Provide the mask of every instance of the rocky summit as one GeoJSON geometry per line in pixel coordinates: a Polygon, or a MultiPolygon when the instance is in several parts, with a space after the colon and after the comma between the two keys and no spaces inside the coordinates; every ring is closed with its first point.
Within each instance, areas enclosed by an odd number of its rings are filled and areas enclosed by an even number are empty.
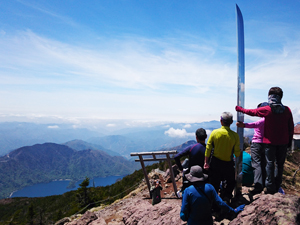
{"type": "MultiPolygon", "coordinates": [[[[143,225],[164,224],[179,225],[188,224],[179,218],[181,203],[181,199],[176,197],[173,188],[172,183],[168,183],[170,180],[168,176],[168,171],[164,172],[158,170],[154,170],[149,175],[150,180],[158,179],[161,181],[163,189],[161,192],[162,196],[162,201],[156,205],[152,205],[152,201],[149,197],[149,192],[146,183],[142,182],[139,187],[124,198],[115,202],[108,206],[101,206],[90,210],[81,215],[76,215],[59,220],[55,225],[143,225]]],[[[235,219],[231,220],[224,219],[220,221],[215,221],[214,224],[218,225],[235,224],[233,225],[244,224],[300,224],[300,199],[299,195],[294,195],[277,193],[273,195],[261,193],[253,196],[248,192],[248,187],[243,187],[241,196],[231,203],[233,208],[240,204],[246,204],[244,211],[239,214],[235,219]]],[[[182,179],[177,172],[176,180],[177,186],[181,186],[182,179]]],[[[176,173],[176,166],[174,170],[176,173]]]]}
{"type": "Polygon", "coordinates": [[[290,195],[284,195],[277,193],[273,195],[267,194],[268,195],[263,194],[259,195],[255,201],[245,207],[244,211],[239,214],[236,219],[230,222],[230,224],[237,225],[242,224],[246,225],[255,224],[268,224],[272,225],[279,224],[283,225],[285,224],[289,225],[294,224],[300,224],[300,209],[299,207],[300,199],[298,196],[290,195]]]}

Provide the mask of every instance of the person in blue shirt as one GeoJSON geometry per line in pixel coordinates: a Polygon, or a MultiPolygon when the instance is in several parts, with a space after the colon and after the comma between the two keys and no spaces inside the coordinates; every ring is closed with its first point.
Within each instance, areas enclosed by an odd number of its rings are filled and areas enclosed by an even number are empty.
{"type": "Polygon", "coordinates": [[[243,177],[242,180],[242,184],[245,186],[250,186],[252,185],[254,181],[254,177],[253,168],[251,162],[251,155],[247,152],[251,152],[250,150],[246,150],[244,151],[243,152],[242,173],[243,177]]]}
{"type": "Polygon", "coordinates": [[[203,167],[204,161],[205,156],[204,156],[206,148],[205,140],[207,137],[206,130],[202,128],[198,128],[195,133],[197,144],[194,144],[187,147],[182,151],[176,154],[174,158],[175,162],[178,167],[179,171],[183,171],[183,185],[181,189],[181,192],[183,192],[185,188],[189,186],[189,184],[184,175],[185,174],[189,173],[190,168],[195,165],[199,165],[199,166],[203,167]],[[181,158],[185,156],[188,156],[189,160],[188,161],[188,166],[186,170],[184,170],[183,166],[180,161],[180,157],[181,158]]]}
{"type": "Polygon", "coordinates": [[[217,205],[225,212],[229,215],[230,214],[235,216],[244,209],[245,205],[241,205],[235,209],[232,208],[225,203],[218,195],[215,189],[211,184],[205,183],[206,178],[207,179],[208,175],[204,174],[202,168],[198,165],[190,167],[190,173],[185,175],[188,180],[193,184],[186,188],[183,195],[182,204],[180,213],[180,217],[183,221],[187,221],[188,225],[213,225],[212,210],[212,204],[214,203],[217,205]]]}

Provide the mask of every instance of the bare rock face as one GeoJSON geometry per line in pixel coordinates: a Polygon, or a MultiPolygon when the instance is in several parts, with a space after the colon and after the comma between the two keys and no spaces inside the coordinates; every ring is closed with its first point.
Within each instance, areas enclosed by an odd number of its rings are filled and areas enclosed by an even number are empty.
{"type": "MultiPolygon", "coordinates": [[[[175,180],[177,181],[181,178],[180,173],[180,172],[177,165],[176,164],[172,166],[172,168],[175,180]]],[[[163,178],[166,183],[171,183],[172,181],[170,174],[170,169],[167,169],[165,173],[163,174],[163,178]]]]}
{"type": "Polygon", "coordinates": [[[66,223],[71,221],[72,220],[68,217],[67,217],[65,218],[64,218],[56,222],[55,225],[64,225],[66,223]]]}
{"type": "Polygon", "coordinates": [[[289,225],[292,224],[300,224],[300,198],[296,196],[290,195],[284,195],[277,193],[273,195],[266,194],[268,195],[261,194],[259,198],[252,202],[251,204],[246,206],[243,212],[240,213],[234,220],[229,223],[231,225],[236,225],[245,224],[249,225],[260,224],[266,224],[270,225],[285,224],[289,225]]]}
{"type": "Polygon", "coordinates": [[[72,222],[66,224],[71,225],[84,225],[89,224],[93,221],[99,218],[94,214],[96,213],[88,211],[80,218],[80,219],[72,221],[72,222]]]}
{"type": "Polygon", "coordinates": [[[81,225],[85,224],[94,225],[144,225],[163,224],[182,225],[187,223],[181,221],[180,217],[181,199],[175,198],[168,198],[164,199],[159,203],[155,205],[152,205],[152,200],[147,197],[148,191],[146,185],[142,185],[144,186],[139,190],[135,191],[135,194],[124,199],[118,201],[108,206],[103,209],[92,211],[87,211],[82,217],[65,224],[66,225],[81,225]]]}
{"type": "Polygon", "coordinates": [[[169,224],[180,225],[183,223],[182,222],[178,216],[180,212],[180,208],[179,204],[173,204],[170,202],[162,202],[153,206],[149,204],[140,204],[128,209],[124,212],[123,219],[124,224],[127,225],[136,225],[141,224],[145,225],[162,224],[169,224]],[[178,215],[176,216],[173,215],[178,215]]]}
{"type": "Polygon", "coordinates": [[[101,218],[99,218],[96,220],[92,221],[89,225],[107,225],[107,224],[104,219],[100,217],[101,218]]]}
{"type": "MultiPolygon", "coordinates": [[[[173,192],[173,188],[165,182],[162,184],[164,188],[162,192],[162,201],[155,205],[151,205],[152,201],[149,197],[149,192],[146,184],[142,183],[139,187],[123,199],[117,201],[112,204],[105,207],[101,207],[92,209],[80,217],[70,222],[66,219],[64,224],[67,225],[148,225],[159,224],[182,225],[188,224],[180,219],[180,212],[182,199],[176,198],[173,192]]],[[[284,195],[277,193],[273,195],[259,194],[249,197],[248,188],[244,187],[242,189],[243,197],[231,206],[234,208],[242,204],[246,204],[244,210],[232,221],[225,219],[221,221],[214,221],[214,225],[238,225],[242,224],[247,225],[271,225],[275,224],[282,225],[289,225],[300,224],[300,200],[299,196],[291,195],[284,195]]],[[[150,179],[158,179],[164,181],[162,174],[154,173],[151,174],[150,179]]],[[[63,225],[62,219],[58,225],[63,225]]],[[[181,182],[178,182],[178,187],[181,182]]]]}

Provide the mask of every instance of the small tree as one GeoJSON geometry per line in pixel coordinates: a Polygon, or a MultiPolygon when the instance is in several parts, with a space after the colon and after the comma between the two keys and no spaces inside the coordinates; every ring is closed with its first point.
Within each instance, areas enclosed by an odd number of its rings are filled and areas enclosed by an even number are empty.
{"type": "Polygon", "coordinates": [[[63,214],[61,210],[60,208],[56,214],[55,219],[57,221],[63,218],[63,214]]]}
{"type": "Polygon", "coordinates": [[[39,213],[38,218],[39,223],[37,224],[42,225],[44,224],[44,218],[45,210],[43,205],[39,207],[38,210],[38,215],[39,213]]]}
{"type": "Polygon", "coordinates": [[[28,209],[27,216],[27,220],[30,225],[33,225],[33,219],[35,214],[33,204],[30,204],[29,208],[28,209]]]}
{"type": "Polygon", "coordinates": [[[88,194],[88,188],[87,188],[89,185],[89,180],[90,180],[87,176],[80,185],[79,183],[80,188],[78,188],[77,193],[77,195],[80,205],[83,206],[87,205],[90,201],[88,194]]]}

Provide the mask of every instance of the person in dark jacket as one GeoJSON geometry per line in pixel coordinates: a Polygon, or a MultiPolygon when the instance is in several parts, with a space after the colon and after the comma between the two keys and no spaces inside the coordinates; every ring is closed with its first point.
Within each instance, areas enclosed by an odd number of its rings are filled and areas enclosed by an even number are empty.
{"type": "Polygon", "coordinates": [[[244,113],[251,116],[265,117],[263,144],[265,144],[266,170],[265,193],[268,194],[272,194],[276,193],[280,189],[282,181],[283,168],[287,152],[287,148],[291,146],[292,141],[293,137],[294,127],[293,117],[290,108],[282,104],[281,100],[283,96],[283,90],[279,87],[273,87],[269,89],[268,98],[268,104],[270,105],[254,109],[245,109],[239,106],[236,106],[236,111],[244,113]],[[276,172],[275,169],[275,163],[276,165],[276,172]]]}
{"type": "MultiPolygon", "coordinates": [[[[183,172],[183,186],[181,190],[181,192],[183,192],[185,188],[189,186],[189,184],[184,175],[185,174],[189,173],[190,168],[195,165],[199,165],[199,166],[203,167],[204,161],[204,156],[206,148],[205,140],[207,137],[206,130],[202,128],[198,128],[195,133],[197,144],[194,144],[187,147],[182,151],[175,155],[174,159],[179,169],[179,170],[183,172]],[[184,169],[182,164],[181,163],[180,159],[185,156],[188,156],[188,162],[187,169],[184,169]]],[[[185,160],[185,163],[187,163],[187,160],[185,160]]]]}

